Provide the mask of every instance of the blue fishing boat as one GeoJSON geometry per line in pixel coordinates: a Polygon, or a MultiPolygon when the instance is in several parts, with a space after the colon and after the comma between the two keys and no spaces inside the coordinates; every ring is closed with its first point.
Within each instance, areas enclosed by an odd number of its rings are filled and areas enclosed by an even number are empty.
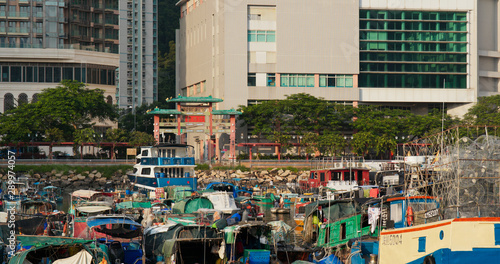
{"type": "Polygon", "coordinates": [[[192,146],[184,144],[161,144],[156,146],[141,147],[141,153],[137,156],[138,162],[134,167],[133,173],[128,175],[130,181],[136,187],[141,189],[156,190],[156,189],[171,186],[187,186],[194,190],[197,190],[197,178],[194,169],[196,167],[193,155],[192,146]]]}

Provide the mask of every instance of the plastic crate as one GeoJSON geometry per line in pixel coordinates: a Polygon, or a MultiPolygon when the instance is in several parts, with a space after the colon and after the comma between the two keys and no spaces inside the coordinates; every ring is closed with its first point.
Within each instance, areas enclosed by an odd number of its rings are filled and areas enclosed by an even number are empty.
{"type": "Polygon", "coordinates": [[[250,264],[269,264],[270,262],[270,251],[268,250],[255,249],[253,250],[248,249],[244,251],[244,264],[248,258],[250,264]]]}

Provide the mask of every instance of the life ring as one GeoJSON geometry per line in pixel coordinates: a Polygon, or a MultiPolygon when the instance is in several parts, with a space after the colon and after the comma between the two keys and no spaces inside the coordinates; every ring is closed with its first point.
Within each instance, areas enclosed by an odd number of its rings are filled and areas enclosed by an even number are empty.
{"type": "Polygon", "coordinates": [[[431,255],[429,255],[425,257],[423,263],[424,264],[436,264],[436,262],[433,256],[431,255]]]}
{"type": "Polygon", "coordinates": [[[413,208],[410,206],[408,206],[406,212],[406,216],[407,224],[408,226],[412,226],[413,224],[414,219],[414,215],[413,208]]]}
{"type": "Polygon", "coordinates": [[[321,248],[320,250],[313,253],[313,258],[317,261],[318,261],[324,258],[326,254],[326,252],[324,248],[321,248]]]}

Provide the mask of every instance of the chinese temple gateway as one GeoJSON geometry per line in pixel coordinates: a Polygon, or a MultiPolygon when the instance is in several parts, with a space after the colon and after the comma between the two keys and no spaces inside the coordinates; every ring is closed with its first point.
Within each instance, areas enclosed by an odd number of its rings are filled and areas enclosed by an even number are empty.
{"type": "Polygon", "coordinates": [[[167,102],[172,102],[176,104],[176,109],[161,109],[157,108],[147,113],[154,115],[154,137],[158,143],[162,142],[160,135],[165,142],[165,134],[171,133],[176,135],[176,143],[181,143],[198,145],[196,151],[201,156],[205,152],[206,156],[209,160],[216,157],[221,157],[220,148],[214,146],[219,146],[220,136],[223,134],[229,134],[229,154],[228,159],[235,159],[235,133],[236,115],[243,114],[233,109],[229,110],[216,110],[215,104],[223,101],[222,99],[209,97],[186,97],[181,96],[171,99],[167,99],[167,102]],[[201,147],[202,143],[206,147],[201,147]]]}

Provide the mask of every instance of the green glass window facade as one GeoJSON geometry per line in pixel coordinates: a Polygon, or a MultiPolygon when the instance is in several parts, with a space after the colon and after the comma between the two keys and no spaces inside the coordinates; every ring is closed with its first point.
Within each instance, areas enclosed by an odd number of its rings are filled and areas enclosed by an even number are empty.
{"type": "Polygon", "coordinates": [[[275,42],[275,31],[264,30],[260,31],[253,30],[249,30],[248,33],[248,42],[275,42]]]}
{"type": "Polygon", "coordinates": [[[442,88],[445,82],[447,88],[467,88],[467,71],[468,39],[467,34],[468,27],[467,14],[463,12],[440,12],[369,10],[360,10],[360,64],[359,87],[416,88],[442,88]]]}
{"type": "Polygon", "coordinates": [[[314,87],[314,75],[312,74],[281,74],[280,77],[280,81],[281,87],[314,87]]]}

